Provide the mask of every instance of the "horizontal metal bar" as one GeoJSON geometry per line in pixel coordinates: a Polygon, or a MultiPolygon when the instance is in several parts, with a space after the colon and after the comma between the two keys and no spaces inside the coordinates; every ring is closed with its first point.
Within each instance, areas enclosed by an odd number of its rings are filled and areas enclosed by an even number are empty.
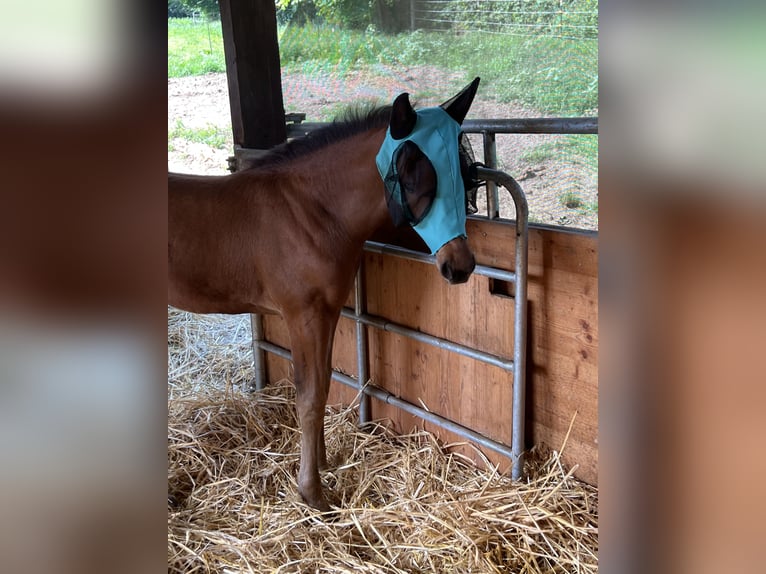
{"type": "Polygon", "coordinates": [[[463,131],[470,133],[488,132],[510,134],[519,133],[574,134],[598,134],[598,117],[572,117],[570,118],[525,118],[503,119],[466,119],[462,125],[463,131]]]}
{"type": "MultiPolygon", "coordinates": [[[[394,245],[371,241],[367,241],[364,246],[365,251],[378,254],[391,255],[414,261],[433,264],[435,261],[435,256],[394,245]]],[[[515,282],[517,275],[513,272],[499,269],[482,265],[476,265],[473,273],[479,275],[510,282],[515,282]]]]}
{"type": "MultiPolygon", "coordinates": [[[[463,131],[470,133],[478,133],[487,132],[507,134],[598,134],[598,117],[566,117],[564,118],[525,118],[503,119],[465,119],[462,125],[463,131]]],[[[290,123],[286,126],[288,138],[302,137],[315,130],[327,126],[328,122],[303,122],[299,123],[290,123]]]]}
{"type": "Polygon", "coordinates": [[[505,358],[479,350],[409,328],[379,316],[364,313],[357,315],[354,310],[349,307],[344,307],[341,312],[342,316],[354,320],[358,320],[364,324],[388,332],[403,336],[443,349],[511,371],[514,365],[513,360],[505,358]]]}
{"type": "MultiPolygon", "coordinates": [[[[506,445],[439,415],[426,410],[400,398],[383,389],[374,385],[367,385],[362,389],[366,394],[387,404],[391,405],[464,438],[468,439],[477,444],[499,453],[515,461],[512,449],[506,445]]],[[[350,382],[342,381],[339,375],[338,381],[356,388],[356,381],[346,376],[342,377],[350,379],[350,382]]]]}
{"type": "MultiPolygon", "coordinates": [[[[375,385],[368,384],[361,389],[365,394],[383,402],[389,404],[442,428],[514,460],[514,455],[511,448],[504,444],[494,440],[442,416],[412,404],[375,385]]],[[[282,347],[266,341],[262,341],[258,344],[261,349],[291,361],[292,357],[290,351],[282,347]]],[[[332,379],[358,391],[359,387],[358,382],[353,378],[337,371],[332,370],[332,379]]]]}

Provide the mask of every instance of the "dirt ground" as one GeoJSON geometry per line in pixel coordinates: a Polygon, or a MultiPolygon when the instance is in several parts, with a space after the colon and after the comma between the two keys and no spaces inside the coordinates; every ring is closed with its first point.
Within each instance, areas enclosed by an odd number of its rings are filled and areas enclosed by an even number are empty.
{"type": "MultiPolygon", "coordinates": [[[[593,208],[598,202],[597,174],[582,168],[565,156],[528,161],[523,156],[543,144],[549,144],[565,136],[524,134],[512,135],[498,134],[497,141],[498,167],[513,176],[525,191],[530,206],[530,222],[593,230],[598,228],[598,210],[593,208]],[[567,208],[560,199],[568,192],[576,194],[585,207],[567,208]]],[[[285,111],[305,113],[307,121],[328,121],[347,104],[372,100],[381,104],[390,103],[397,94],[404,91],[421,96],[416,103],[421,107],[438,104],[453,94],[449,91],[439,91],[433,79],[438,74],[441,82],[450,81],[442,73],[426,68],[413,68],[393,76],[384,69],[346,72],[343,78],[318,72],[310,74],[284,72],[282,77],[285,111]]],[[[180,122],[185,128],[198,129],[214,126],[229,134],[224,149],[180,138],[169,141],[168,170],[186,173],[227,174],[227,158],[232,154],[231,125],[226,77],[223,73],[198,76],[168,79],[168,129],[172,130],[180,122]]],[[[513,105],[482,99],[481,88],[467,117],[476,119],[542,117],[539,112],[513,105]]],[[[509,194],[500,189],[500,216],[515,220],[515,211],[509,194]]],[[[472,136],[471,140],[477,160],[482,160],[483,154],[480,136],[472,136]]],[[[485,195],[479,192],[479,213],[486,213],[485,195]]]]}

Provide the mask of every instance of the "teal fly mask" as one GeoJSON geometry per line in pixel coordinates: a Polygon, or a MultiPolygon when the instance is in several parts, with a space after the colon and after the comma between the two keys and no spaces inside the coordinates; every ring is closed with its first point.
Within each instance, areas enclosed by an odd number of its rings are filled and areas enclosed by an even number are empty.
{"type": "Polygon", "coordinates": [[[376,158],[378,170],[384,182],[389,210],[396,225],[410,224],[434,254],[448,242],[458,237],[465,237],[466,209],[475,212],[475,184],[467,174],[469,162],[473,161],[472,154],[460,126],[474,97],[479,81],[478,77],[472,84],[442,106],[413,111],[406,94],[400,95],[393,104],[391,123],[376,158]],[[399,171],[409,158],[418,158],[422,161],[424,155],[430,164],[422,173],[406,176],[399,171]]]}

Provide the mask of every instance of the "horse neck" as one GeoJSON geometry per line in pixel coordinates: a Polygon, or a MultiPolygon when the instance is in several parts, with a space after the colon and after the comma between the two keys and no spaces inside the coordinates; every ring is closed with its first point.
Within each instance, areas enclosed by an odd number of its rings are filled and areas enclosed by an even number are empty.
{"type": "Polygon", "coordinates": [[[335,219],[334,223],[342,229],[351,242],[359,246],[387,221],[389,215],[385,200],[384,187],[376,166],[375,158],[385,136],[385,128],[360,133],[330,145],[310,156],[302,166],[307,177],[313,182],[321,180],[325,184],[314,186],[313,195],[322,203],[321,210],[329,214],[335,219]],[[317,174],[325,174],[320,179],[317,174]]]}

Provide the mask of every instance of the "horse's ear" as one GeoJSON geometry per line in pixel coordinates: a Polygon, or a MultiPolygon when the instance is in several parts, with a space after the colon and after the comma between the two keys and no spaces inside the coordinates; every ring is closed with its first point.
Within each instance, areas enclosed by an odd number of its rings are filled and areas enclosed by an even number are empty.
{"type": "Polygon", "coordinates": [[[417,114],[410,104],[408,93],[402,93],[395,99],[391,113],[390,124],[390,133],[392,138],[396,140],[402,139],[406,137],[411,133],[415,126],[417,118],[417,114]]]}
{"type": "Polygon", "coordinates": [[[480,80],[477,76],[472,82],[456,95],[440,105],[458,124],[461,124],[465,118],[477,91],[480,80]]]}

